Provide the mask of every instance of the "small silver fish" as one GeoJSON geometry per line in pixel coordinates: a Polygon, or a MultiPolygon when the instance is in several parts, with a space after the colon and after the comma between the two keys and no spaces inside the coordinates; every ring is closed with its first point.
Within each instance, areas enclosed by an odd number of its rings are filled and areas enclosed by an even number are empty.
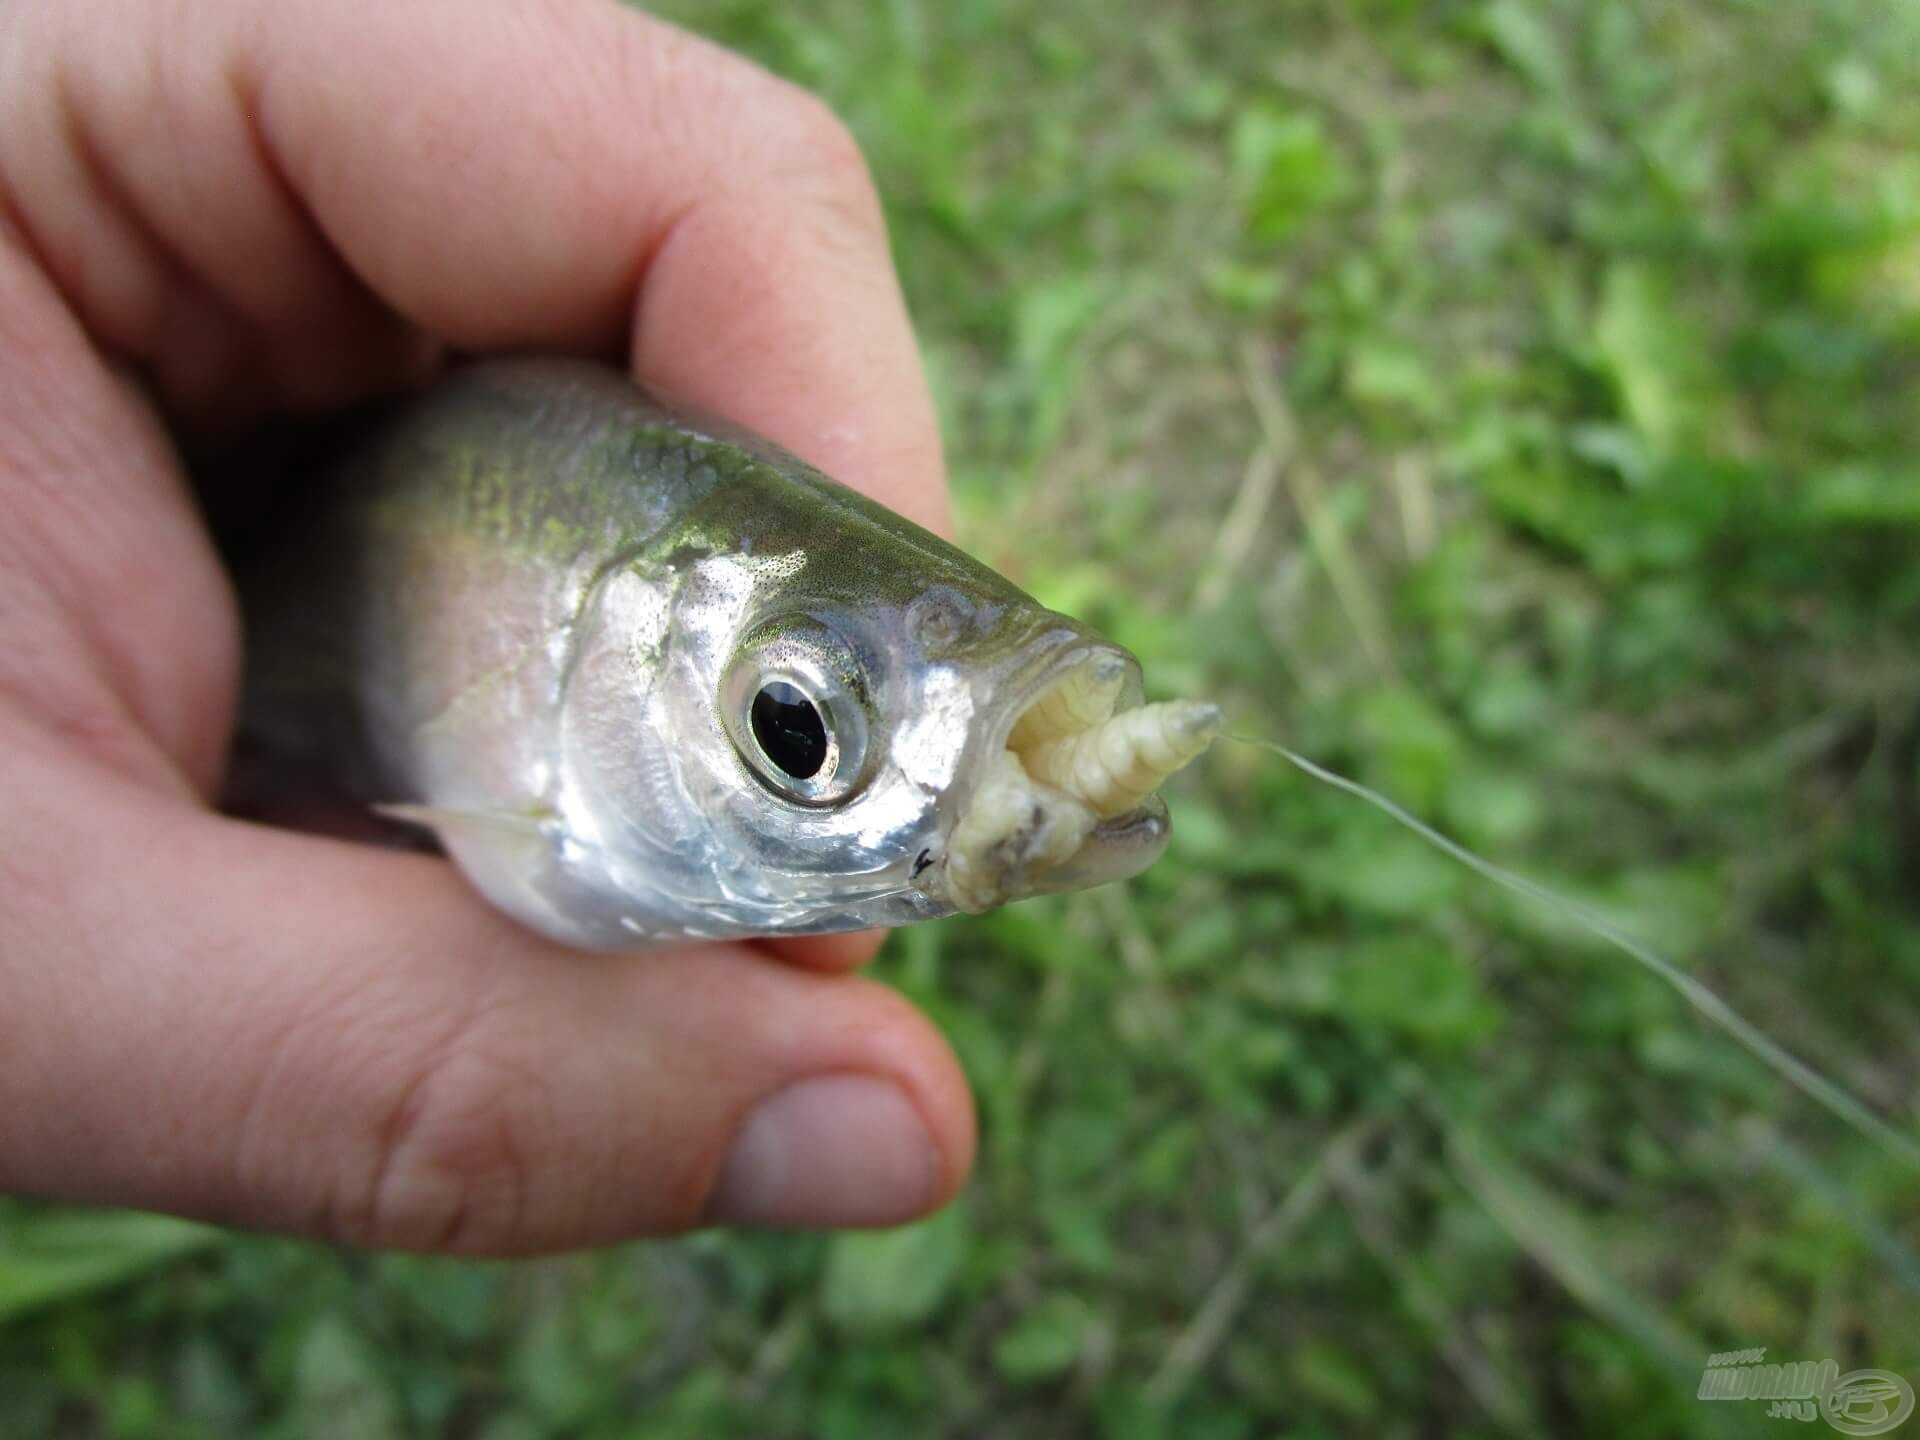
{"type": "Polygon", "coordinates": [[[245,729],[266,750],[326,765],[339,785],[391,816],[429,827],[478,891],[534,930],[572,946],[623,950],[662,940],[804,934],[900,924],[1132,876],[1164,850],[1170,823],[1154,788],[1204,749],[1220,725],[1216,707],[1186,701],[1143,706],[1138,661],[1074,620],[1051,611],[954,547],[739,428],[667,406],[613,371],[580,361],[519,359],[474,364],[435,384],[350,459],[326,503],[248,588],[249,668],[245,729]]]}

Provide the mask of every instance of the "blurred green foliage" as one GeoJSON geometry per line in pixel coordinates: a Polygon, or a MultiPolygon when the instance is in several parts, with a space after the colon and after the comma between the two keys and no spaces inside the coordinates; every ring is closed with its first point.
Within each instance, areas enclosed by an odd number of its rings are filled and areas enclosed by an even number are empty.
{"type": "MultiPolygon", "coordinates": [[[[943,409],[965,541],[1027,586],[1137,650],[1157,693],[1219,696],[1236,719],[1390,792],[1496,858],[1567,889],[1676,956],[1777,1037],[1913,1131],[1920,1108],[1920,6],[1865,0],[1246,0],[1015,5],[1009,0],[676,0],[667,11],[828,96],[867,145],[943,409]]],[[[0,1213],[0,1435],[949,1436],[1719,1435],[1755,1433],[1761,1411],[1692,1398],[1706,1351],[1741,1347],[1920,1375],[1920,1182],[1784,1089],[1628,961],[1456,870],[1367,810],[1252,750],[1225,746],[1174,788],[1175,850],[1139,883],[899,934],[878,967],[945,1025],[977,1086],[984,1127],[978,1178],[950,1213],[893,1235],[711,1236],[511,1267],[358,1255],[104,1220],[81,1264],[42,1212],[0,1213]]]]}

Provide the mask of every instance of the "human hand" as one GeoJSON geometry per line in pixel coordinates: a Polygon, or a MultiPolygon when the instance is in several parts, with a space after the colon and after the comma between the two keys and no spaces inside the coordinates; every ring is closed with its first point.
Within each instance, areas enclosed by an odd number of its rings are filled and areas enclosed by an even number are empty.
{"type": "Polygon", "coordinates": [[[709,1222],[812,1225],[896,1223],[944,1202],[968,1172],[974,1123],[964,1080],[938,1032],[890,990],[841,972],[872,955],[874,938],[706,947],[626,958],[572,955],[528,935],[478,900],[445,862],[243,823],[213,811],[236,698],[239,620],[167,430],[327,409],[425,375],[444,350],[626,351],[640,377],[759,431],[927,525],[946,524],[939,439],[870,185],[852,140],[818,103],[722,50],[602,0],[302,0],[129,6],[122,0],[19,0],[0,11],[0,1190],[159,1209],[368,1245],[505,1254],[595,1243],[709,1222]]]}

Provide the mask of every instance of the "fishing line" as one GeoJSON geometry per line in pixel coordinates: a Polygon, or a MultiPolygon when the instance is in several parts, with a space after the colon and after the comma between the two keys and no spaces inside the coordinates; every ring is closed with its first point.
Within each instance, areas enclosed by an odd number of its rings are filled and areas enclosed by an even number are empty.
{"type": "Polygon", "coordinates": [[[1920,1142],[1879,1118],[1836,1083],[1798,1059],[1750,1023],[1709,988],[1586,905],[1476,855],[1381,794],[1325,768],[1279,744],[1262,738],[1228,733],[1221,738],[1275,753],[1314,779],[1357,798],[1385,814],[1435,848],[1490,881],[1567,918],[1629,955],[1679,993],[1688,1003],[1761,1062],[1848,1125],[1915,1169],[1920,1169],[1920,1142]]]}

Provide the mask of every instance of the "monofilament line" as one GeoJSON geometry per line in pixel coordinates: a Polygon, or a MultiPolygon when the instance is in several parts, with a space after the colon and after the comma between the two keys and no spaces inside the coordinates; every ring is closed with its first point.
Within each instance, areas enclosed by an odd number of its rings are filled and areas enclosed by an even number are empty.
{"type": "Polygon", "coordinates": [[[1875,1141],[1913,1168],[1920,1169],[1920,1143],[1885,1122],[1836,1084],[1782,1048],[1700,982],[1584,904],[1475,855],[1383,795],[1331,771],[1277,743],[1257,737],[1227,734],[1223,738],[1275,753],[1305,773],[1380,810],[1438,850],[1496,884],[1567,917],[1632,957],[1678,992],[1693,1007],[1763,1063],[1852,1128],[1875,1141]]]}

